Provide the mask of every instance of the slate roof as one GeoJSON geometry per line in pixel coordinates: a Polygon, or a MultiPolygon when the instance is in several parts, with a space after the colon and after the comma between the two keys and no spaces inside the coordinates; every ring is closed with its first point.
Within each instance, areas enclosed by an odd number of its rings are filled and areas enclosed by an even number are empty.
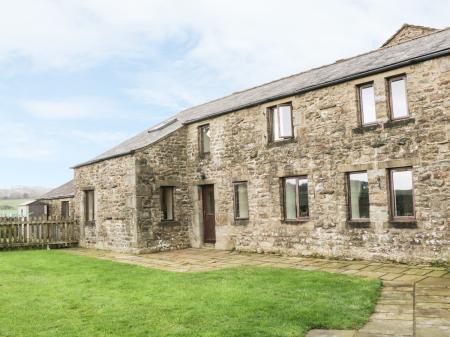
{"type": "Polygon", "coordinates": [[[18,206],[20,207],[21,206],[27,206],[32,204],[38,201],[39,200],[30,200],[19,204],[18,206]]]}
{"type": "Polygon", "coordinates": [[[75,168],[115,157],[129,154],[136,150],[154,143],[187,124],[263,103],[347,81],[353,79],[423,61],[429,59],[450,54],[450,27],[399,44],[379,49],[350,58],[338,61],[332,64],[313,69],[226,96],[185,110],[170,118],[166,127],[159,127],[149,132],[152,128],[148,129],[89,161],[76,165],[75,168]]]}
{"type": "Polygon", "coordinates": [[[39,198],[39,200],[44,199],[50,199],[69,198],[74,197],[75,192],[74,187],[74,181],[72,180],[54,189],[43,195],[39,198]]]}

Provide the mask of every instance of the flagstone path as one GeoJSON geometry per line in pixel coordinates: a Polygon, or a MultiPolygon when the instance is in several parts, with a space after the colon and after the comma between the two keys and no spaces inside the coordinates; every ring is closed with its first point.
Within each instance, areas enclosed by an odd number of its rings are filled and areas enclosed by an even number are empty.
{"type": "Polygon", "coordinates": [[[308,337],[450,337],[450,270],[440,267],[433,267],[425,265],[417,265],[413,266],[401,264],[364,261],[348,261],[301,257],[287,257],[283,256],[230,252],[211,249],[189,249],[151,254],[134,255],[108,251],[78,248],[66,249],[66,251],[79,255],[89,256],[147,267],[177,272],[191,272],[206,271],[237,266],[265,266],[297,269],[302,270],[314,270],[379,279],[383,281],[383,287],[373,315],[365,326],[357,331],[349,331],[313,330],[308,333],[308,337]]]}

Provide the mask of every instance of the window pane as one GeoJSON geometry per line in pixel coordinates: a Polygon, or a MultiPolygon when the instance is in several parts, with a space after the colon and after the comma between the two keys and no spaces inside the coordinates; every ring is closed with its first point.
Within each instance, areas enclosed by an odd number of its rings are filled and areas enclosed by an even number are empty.
{"type": "Polygon", "coordinates": [[[273,131],[273,140],[278,140],[282,138],[280,138],[279,129],[279,113],[277,108],[273,108],[272,110],[273,128],[272,133],[273,131]]]}
{"type": "Polygon", "coordinates": [[[206,125],[201,127],[201,137],[202,149],[202,153],[209,153],[210,151],[210,129],[209,125],[206,125]]]}
{"type": "Polygon", "coordinates": [[[172,220],[174,219],[173,212],[173,187],[162,187],[162,204],[163,220],[172,220]]]}
{"type": "Polygon", "coordinates": [[[400,171],[392,171],[392,183],[394,202],[394,216],[410,216],[408,217],[414,216],[413,193],[412,170],[404,170],[400,171]]]}
{"type": "Polygon", "coordinates": [[[278,107],[279,116],[280,128],[280,136],[281,138],[285,138],[292,137],[292,115],[291,106],[284,105],[278,107]]]}
{"type": "Polygon", "coordinates": [[[308,194],[308,182],[306,178],[302,178],[298,180],[299,194],[299,198],[300,198],[299,202],[300,208],[300,212],[299,216],[302,217],[308,217],[309,215],[308,194]]]}
{"type": "Polygon", "coordinates": [[[350,187],[350,205],[351,219],[356,219],[369,218],[369,197],[368,176],[366,172],[362,172],[360,173],[352,173],[349,175],[350,187]]]}
{"type": "Polygon", "coordinates": [[[295,219],[297,218],[296,211],[296,179],[294,178],[289,178],[285,180],[285,215],[286,219],[295,219]]]}
{"type": "Polygon", "coordinates": [[[376,122],[377,118],[376,119],[375,101],[374,88],[375,87],[371,86],[370,87],[366,87],[360,88],[361,109],[362,115],[362,123],[364,124],[368,124],[376,122]]]}
{"type": "Polygon", "coordinates": [[[409,115],[408,110],[407,104],[406,89],[406,84],[404,79],[401,79],[390,82],[391,89],[392,111],[392,117],[395,118],[407,117],[409,115]]]}
{"type": "Polygon", "coordinates": [[[236,217],[238,218],[242,218],[244,219],[249,217],[248,198],[247,184],[245,183],[235,184],[236,196],[235,194],[236,206],[236,217]]]}

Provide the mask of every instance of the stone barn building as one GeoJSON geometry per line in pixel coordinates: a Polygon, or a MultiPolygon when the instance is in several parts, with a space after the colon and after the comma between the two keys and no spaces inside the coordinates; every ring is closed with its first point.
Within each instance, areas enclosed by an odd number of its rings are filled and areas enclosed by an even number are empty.
{"type": "Polygon", "coordinates": [[[313,255],[413,262],[448,261],[450,257],[450,151],[449,147],[450,115],[450,29],[437,30],[418,26],[405,25],[379,49],[255,87],[182,111],[170,119],[143,132],[95,158],[75,167],[74,196],[75,213],[80,220],[81,246],[139,253],[193,247],[208,247],[299,255],[313,255]]]}
{"type": "Polygon", "coordinates": [[[47,217],[67,218],[71,218],[75,216],[73,199],[75,194],[74,189],[74,184],[73,180],[72,180],[50,191],[39,198],[39,201],[47,205],[47,217]]]}

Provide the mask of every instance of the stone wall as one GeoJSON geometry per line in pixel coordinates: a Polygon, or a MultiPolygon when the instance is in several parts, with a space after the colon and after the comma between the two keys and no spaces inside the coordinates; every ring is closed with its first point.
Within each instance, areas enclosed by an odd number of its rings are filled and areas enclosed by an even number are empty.
{"type": "Polygon", "coordinates": [[[49,215],[50,217],[54,217],[61,218],[62,214],[62,202],[69,202],[69,217],[73,217],[75,214],[74,203],[73,198],[61,198],[59,199],[42,199],[43,202],[47,205],[48,205],[49,215]]]}
{"type": "Polygon", "coordinates": [[[186,248],[190,246],[189,232],[192,209],[188,186],[186,180],[186,129],[182,128],[156,143],[136,153],[136,184],[137,212],[139,239],[139,246],[142,252],[147,252],[186,248]],[[162,221],[160,186],[175,186],[174,194],[175,202],[175,221],[162,221]]]}
{"type": "Polygon", "coordinates": [[[450,57],[445,57],[249,108],[183,127],[156,143],[129,155],[108,160],[75,169],[75,212],[81,220],[81,241],[83,246],[134,252],[147,252],[203,246],[202,204],[199,191],[202,185],[213,184],[215,189],[216,248],[301,255],[309,255],[416,262],[448,260],[450,256],[450,178],[449,122],[450,118],[450,57]],[[414,173],[416,216],[416,228],[400,228],[389,220],[388,168],[412,166],[414,173]],[[347,221],[346,172],[368,170],[370,198],[370,223],[368,228],[356,228],[347,221]],[[292,175],[306,175],[308,179],[310,215],[309,221],[293,223],[283,221],[281,178],[292,175]],[[268,137],[266,109],[270,106],[292,101],[295,139],[270,145],[268,137]],[[389,122],[386,77],[406,73],[409,107],[413,118],[400,122],[389,122]],[[374,80],[378,123],[377,127],[363,128],[358,126],[357,85],[374,80]],[[234,220],[233,199],[233,181],[248,181],[250,219],[244,221],[234,220]],[[162,221],[160,186],[175,186],[175,221],[162,221]],[[83,220],[83,190],[94,187],[96,204],[95,225],[88,225],[83,220]],[[211,155],[204,159],[199,157],[198,126],[208,123],[211,131],[211,155]]]}
{"type": "MultiPolygon", "coordinates": [[[[408,261],[449,260],[450,179],[448,175],[450,166],[449,129],[450,59],[446,57],[311,92],[232,113],[188,126],[187,159],[189,184],[193,186],[210,183],[215,185],[217,248],[233,248],[245,251],[272,252],[300,255],[316,255],[408,261]],[[389,220],[387,177],[387,168],[413,166],[418,228],[397,228],[389,220]],[[345,173],[357,170],[367,170],[369,177],[371,222],[369,228],[352,228],[347,222],[347,209],[345,173]],[[309,183],[310,221],[292,224],[282,222],[281,177],[307,174],[309,183]],[[292,102],[295,139],[281,144],[268,144],[266,108],[275,104],[292,102]],[[386,77],[407,74],[407,87],[411,120],[394,123],[388,122],[386,77]],[[373,80],[375,84],[378,124],[377,128],[359,128],[356,85],[373,80]],[[248,181],[250,220],[243,222],[233,220],[233,181],[248,181]],[[198,126],[207,123],[211,126],[211,156],[207,159],[198,159],[198,126]]],[[[194,207],[192,218],[192,243],[201,246],[201,211],[197,201],[198,197],[194,188],[191,193],[194,207]]]]}
{"type": "Polygon", "coordinates": [[[437,29],[426,27],[410,25],[404,25],[400,30],[383,45],[383,47],[388,47],[411,40],[415,38],[429,34],[437,30],[437,29]]]}
{"type": "Polygon", "coordinates": [[[137,250],[136,209],[136,187],[135,160],[133,156],[127,155],[75,169],[75,195],[74,202],[76,215],[80,221],[80,245],[85,247],[133,252],[137,250]],[[95,223],[89,224],[84,220],[84,192],[88,189],[94,189],[95,203],[95,223]]]}

